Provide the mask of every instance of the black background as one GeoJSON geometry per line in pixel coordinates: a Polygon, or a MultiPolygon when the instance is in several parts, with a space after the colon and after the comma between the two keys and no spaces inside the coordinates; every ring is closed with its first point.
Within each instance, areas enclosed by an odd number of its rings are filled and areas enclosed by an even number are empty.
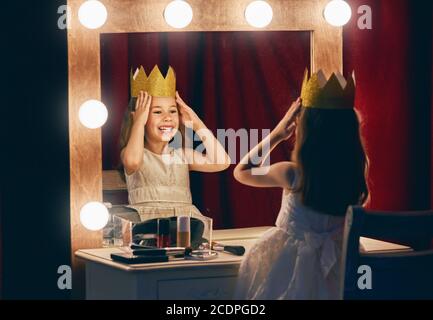
{"type": "Polygon", "coordinates": [[[2,70],[1,139],[2,145],[1,164],[1,234],[3,266],[2,275],[2,299],[62,299],[69,298],[71,292],[59,290],[57,286],[57,267],[65,264],[70,265],[69,184],[68,116],[67,31],[58,29],[57,20],[61,17],[57,12],[59,6],[66,4],[66,1],[9,1],[2,4],[2,41],[1,52],[2,70]]]}

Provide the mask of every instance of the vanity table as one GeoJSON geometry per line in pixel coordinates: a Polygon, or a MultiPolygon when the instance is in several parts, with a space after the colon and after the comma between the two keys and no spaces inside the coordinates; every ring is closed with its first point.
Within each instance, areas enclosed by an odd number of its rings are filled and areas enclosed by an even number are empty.
{"type": "MultiPolygon", "coordinates": [[[[226,299],[231,299],[235,288],[238,269],[243,257],[220,252],[218,258],[208,261],[180,260],[161,263],[155,263],[128,265],[111,261],[110,253],[121,252],[123,248],[101,248],[93,249],[79,250],[74,254],[85,262],[86,290],[86,299],[96,300],[103,299],[124,299],[128,300],[145,299],[178,300],[196,300],[209,299],[213,300],[226,299]]],[[[214,241],[228,245],[243,245],[247,252],[256,240],[271,227],[257,227],[240,229],[218,230],[213,231],[214,241]]],[[[371,239],[361,238],[361,243],[365,251],[364,254],[372,253],[405,252],[412,250],[408,247],[371,239]]]]}

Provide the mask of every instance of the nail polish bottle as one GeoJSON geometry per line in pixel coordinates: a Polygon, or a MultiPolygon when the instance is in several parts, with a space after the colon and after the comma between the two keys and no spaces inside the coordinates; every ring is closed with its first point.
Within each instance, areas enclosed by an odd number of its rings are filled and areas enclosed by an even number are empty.
{"type": "Polygon", "coordinates": [[[162,248],[171,246],[170,245],[170,220],[168,219],[158,219],[158,232],[157,243],[157,247],[162,248]]]}

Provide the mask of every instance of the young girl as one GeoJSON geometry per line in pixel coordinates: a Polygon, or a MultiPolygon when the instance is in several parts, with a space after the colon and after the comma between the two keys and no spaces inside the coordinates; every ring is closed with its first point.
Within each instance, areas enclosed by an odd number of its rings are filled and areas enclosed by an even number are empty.
{"type": "MultiPolygon", "coordinates": [[[[283,191],[281,208],[276,223],[276,227],[270,229],[257,241],[244,259],[240,268],[236,295],[237,299],[339,299],[340,262],[345,211],[349,205],[363,204],[368,196],[365,176],[367,161],[360,138],[358,118],[353,108],[353,100],[349,99],[345,101],[347,91],[340,90],[338,95],[340,99],[330,99],[326,101],[320,99],[324,85],[316,92],[318,86],[309,86],[305,80],[302,98],[293,103],[284,117],[267,138],[250,151],[233,172],[235,177],[241,183],[256,187],[281,187],[283,191]],[[261,153],[266,143],[271,150],[280,143],[288,139],[296,130],[296,141],[292,162],[280,162],[267,167],[250,163],[261,153]]],[[[336,76],[328,82],[335,84],[336,76]]],[[[314,74],[313,78],[317,81],[318,77],[314,74]]]]}
{"type": "Polygon", "coordinates": [[[131,97],[136,98],[134,110],[130,104],[123,122],[121,134],[121,159],[124,169],[128,191],[130,206],[137,210],[143,221],[151,218],[152,213],[156,216],[167,215],[189,214],[199,219],[203,217],[199,211],[192,203],[189,178],[189,171],[214,172],[225,170],[230,164],[230,159],[222,146],[193,110],[182,100],[175,88],[175,74],[173,68],[169,68],[164,78],[156,65],[148,77],[142,67],[131,79],[131,97]],[[176,135],[180,136],[179,127],[187,126],[193,129],[200,138],[206,150],[206,154],[187,148],[173,148],[169,143],[176,135]]]}

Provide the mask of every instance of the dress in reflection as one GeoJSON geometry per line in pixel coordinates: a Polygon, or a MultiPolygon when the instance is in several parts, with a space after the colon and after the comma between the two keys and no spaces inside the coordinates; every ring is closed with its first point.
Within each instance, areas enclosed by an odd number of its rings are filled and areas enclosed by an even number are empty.
{"type": "Polygon", "coordinates": [[[139,213],[141,221],[145,221],[154,218],[169,217],[183,215],[189,215],[202,221],[205,225],[205,233],[210,228],[209,223],[209,219],[202,215],[196,206],[192,205],[192,198],[190,188],[189,171],[189,167],[185,159],[182,149],[176,149],[170,148],[168,153],[164,154],[156,154],[145,148],[144,147],[143,161],[139,169],[129,176],[125,171],[126,182],[128,190],[129,207],[134,209],[139,213]]]}

